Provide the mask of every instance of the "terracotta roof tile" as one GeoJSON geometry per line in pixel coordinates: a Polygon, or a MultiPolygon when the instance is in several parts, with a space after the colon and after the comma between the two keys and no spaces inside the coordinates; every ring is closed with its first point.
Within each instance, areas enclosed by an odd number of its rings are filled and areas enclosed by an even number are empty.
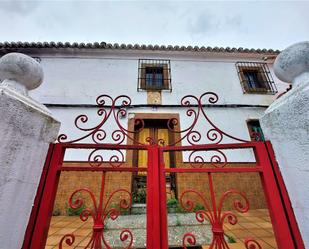
{"type": "Polygon", "coordinates": [[[246,48],[238,47],[240,48],[221,47],[187,46],[157,45],[133,44],[122,44],[120,45],[117,43],[112,44],[103,42],[86,43],[81,43],[73,42],[75,43],[64,42],[30,42],[0,42],[0,50],[7,50],[21,48],[75,48],[98,49],[108,49],[131,50],[147,50],[170,51],[185,51],[202,52],[237,53],[254,53],[261,54],[265,53],[272,54],[277,54],[281,52],[279,50],[267,49],[260,49],[246,48]]]}

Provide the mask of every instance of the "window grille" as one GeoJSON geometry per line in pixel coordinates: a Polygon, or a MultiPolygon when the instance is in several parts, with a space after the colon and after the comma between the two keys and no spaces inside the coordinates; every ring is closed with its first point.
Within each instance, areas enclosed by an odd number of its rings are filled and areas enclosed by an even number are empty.
{"type": "Polygon", "coordinates": [[[170,60],[148,59],[139,59],[138,78],[138,91],[144,90],[149,91],[161,91],[163,90],[172,91],[171,83],[171,79],[170,60]]]}
{"type": "Polygon", "coordinates": [[[277,89],[275,85],[272,77],[268,67],[266,63],[250,62],[237,62],[236,65],[237,70],[241,85],[244,93],[256,93],[273,94],[277,93],[277,89]]]}

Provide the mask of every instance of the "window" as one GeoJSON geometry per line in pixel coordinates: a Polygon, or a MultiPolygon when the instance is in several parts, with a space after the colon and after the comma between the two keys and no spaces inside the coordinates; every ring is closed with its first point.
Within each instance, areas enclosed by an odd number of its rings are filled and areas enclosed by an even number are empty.
{"type": "Polygon", "coordinates": [[[153,89],[161,89],[164,87],[163,84],[163,68],[161,67],[145,67],[145,71],[146,77],[145,82],[146,88],[153,89]]]}
{"type": "Polygon", "coordinates": [[[265,140],[262,129],[261,130],[260,124],[258,120],[250,120],[246,122],[248,123],[247,124],[251,140],[254,141],[265,141],[265,140]]]}
{"type": "Polygon", "coordinates": [[[236,65],[239,77],[243,90],[244,93],[255,93],[274,94],[278,91],[277,90],[267,65],[266,63],[246,62],[237,62],[236,65]]]}
{"type": "Polygon", "coordinates": [[[170,61],[168,60],[141,59],[140,59],[139,61],[138,80],[138,90],[157,91],[166,90],[171,91],[171,87],[170,66],[170,61]]]}

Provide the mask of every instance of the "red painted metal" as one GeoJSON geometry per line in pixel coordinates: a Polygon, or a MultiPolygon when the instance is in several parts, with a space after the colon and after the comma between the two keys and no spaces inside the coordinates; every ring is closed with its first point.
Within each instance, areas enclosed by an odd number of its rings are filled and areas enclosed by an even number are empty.
{"type": "Polygon", "coordinates": [[[295,247],[296,248],[301,249],[305,249],[305,247],[298,227],[297,223],[289,197],[288,193],[285,186],[280,170],[276,160],[275,156],[271,143],[267,140],[265,143],[268,153],[272,166],[275,177],[277,182],[277,186],[279,187],[281,197],[285,211],[286,215],[288,218],[289,223],[291,232],[293,235],[292,237],[294,241],[295,247]]]}
{"type": "Polygon", "coordinates": [[[260,172],[264,171],[260,168],[262,167],[247,167],[235,168],[231,167],[231,168],[218,169],[212,168],[206,168],[202,169],[198,168],[199,169],[193,168],[170,168],[165,170],[165,172],[184,173],[226,173],[230,172],[230,173],[253,172],[260,172]]]}
{"type": "Polygon", "coordinates": [[[35,248],[40,249],[45,247],[48,231],[51,219],[52,211],[53,206],[55,198],[60,175],[59,166],[63,160],[64,154],[64,150],[61,144],[55,144],[50,166],[46,179],[46,185],[45,183],[44,193],[42,198],[41,203],[37,217],[36,223],[31,241],[30,249],[35,248]]]}
{"type": "Polygon", "coordinates": [[[34,204],[32,210],[27,228],[25,235],[25,239],[23,243],[22,249],[25,249],[30,248],[31,243],[31,239],[33,235],[33,231],[35,226],[36,220],[38,213],[40,205],[41,207],[41,202],[43,194],[43,191],[45,187],[45,184],[48,170],[50,166],[51,161],[54,147],[54,144],[50,144],[47,154],[46,159],[42,173],[39,185],[34,202],[34,204]]]}
{"type": "MultiPolygon", "coordinates": [[[[132,202],[132,193],[125,189],[118,189],[111,194],[103,208],[104,199],[105,177],[106,172],[147,172],[147,249],[168,249],[168,229],[166,203],[166,174],[177,173],[207,174],[206,183],[209,189],[210,199],[206,199],[205,194],[192,189],[188,189],[180,193],[180,202],[184,210],[192,211],[194,207],[193,201],[187,198],[190,193],[196,195],[204,204],[206,211],[202,210],[196,211],[196,220],[201,223],[208,219],[212,228],[213,238],[209,249],[228,249],[229,245],[225,242],[223,222],[226,221],[233,225],[237,224],[237,217],[235,213],[230,211],[224,211],[222,207],[228,196],[238,197],[233,201],[235,212],[246,213],[250,207],[246,194],[235,189],[231,189],[225,192],[218,198],[213,185],[213,173],[243,173],[254,172],[260,175],[268,205],[277,242],[279,248],[299,249],[303,245],[291,207],[283,207],[288,204],[288,197],[280,173],[276,167],[272,150],[269,142],[251,142],[234,137],[219,129],[207,115],[204,109],[205,98],[208,104],[215,104],[218,100],[218,96],[211,92],[207,92],[198,97],[188,95],[182,98],[181,105],[187,109],[186,116],[193,121],[187,128],[177,132],[178,120],[173,118],[167,121],[167,127],[170,131],[181,135],[179,139],[171,144],[166,144],[164,140],[155,141],[151,138],[147,138],[144,143],[137,142],[135,135],[144,129],[144,121],[139,119],[134,120],[139,130],[129,130],[123,126],[119,119],[127,115],[127,109],[131,104],[131,99],[125,95],[118,96],[114,99],[107,95],[102,95],[97,98],[98,109],[97,113],[101,120],[98,124],[92,127],[82,127],[90,120],[86,114],[80,115],[75,119],[75,126],[84,135],[69,141],[67,135],[61,134],[58,138],[58,144],[53,145],[53,152],[51,156],[45,185],[41,181],[39,195],[40,203],[36,202],[37,218],[32,218],[29,226],[31,231],[31,224],[35,223],[32,235],[30,246],[26,247],[32,232],[28,232],[23,249],[30,248],[38,249],[44,248],[60,175],[62,171],[78,171],[101,172],[102,176],[99,200],[97,201],[92,190],[85,188],[79,188],[72,193],[68,203],[71,208],[77,209],[83,206],[83,200],[77,197],[79,192],[87,193],[93,201],[93,208],[85,207],[80,216],[81,221],[86,221],[90,216],[93,220],[92,235],[86,248],[100,249],[111,248],[104,236],[104,229],[107,215],[115,220],[119,215],[120,208],[130,209],[132,202]],[[251,150],[255,157],[254,165],[241,167],[233,167],[228,165],[229,159],[224,150],[245,150],[251,150]],[[63,164],[65,151],[69,149],[86,149],[90,151],[87,160],[83,161],[83,166],[75,166],[71,167],[63,164]],[[147,168],[132,167],[125,159],[124,151],[147,150],[148,154],[148,161],[147,168]],[[171,165],[167,168],[164,164],[163,152],[185,151],[189,153],[187,166],[171,165]],[[109,208],[108,204],[117,192],[122,192],[130,199],[121,199],[117,208],[109,208]],[[199,132],[196,125],[201,116],[206,121],[209,129],[199,132]],[[108,119],[115,121],[116,130],[109,134],[104,130],[108,119]],[[199,153],[204,151],[211,152],[211,156],[206,157],[199,153]],[[113,152],[107,158],[103,158],[104,151],[113,152]],[[224,139],[232,140],[234,143],[222,144],[224,139]],[[188,146],[175,146],[183,141],[188,146]],[[131,139],[133,145],[124,144],[131,139]],[[197,144],[204,140],[206,144],[197,144]]],[[[124,248],[132,248],[134,234],[128,229],[123,229],[120,234],[120,240],[124,242],[124,248]]],[[[182,234],[182,242],[183,248],[197,244],[194,232],[182,234]]],[[[64,246],[74,246],[75,234],[65,234],[59,242],[60,249],[64,246]]],[[[255,238],[246,238],[243,246],[248,249],[262,248],[255,238]]]]}
{"type": "Polygon", "coordinates": [[[69,166],[64,166],[60,168],[62,172],[63,171],[82,171],[101,172],[111,171],[112,172],[146,172],[147,170],[147,168],[135,168],[123,167],[119,168],[103,167],[87,167],[69,166]]]}
{"type": "MultiPolygon", "coordinates": [[[[196,220],[202,224],[205,220],[208,220],[212,226],[213,238],[209,249],[217,248],[228,249],[229,247],[224,237],[224,233],[223,224],[226,219],[231,225],[235,225],[237,222],[237,216],[233,212],[229,211],[222,211],[223,203],[230,195],[237,195],[242,198],[243,202],[238,199],[234,201],[234,206],[235,210],[241,213],[246,213],[249,209],[249,202],[244,193],[242,193],[235,189],[232,189],[223,193],[219,200],[218,205],[216,202],[215,194],[212,177],[211,173],[208,173],[208,181],[210,193],[211,198],[210,203],[204,198],[203,194],[191,189],[185,191],[181,194],[180,201],[181,205],[185,210],[189,212],[193,210],[194,206],[194,202],[189,199],[188,198],[185,202],[184,197],[188,194],[194,194],[198,196],[201,200],[207,210],[202,210],[196,211],[196,220]],[[242,204],[245,203],[245,205],[242,204]]],[[[188,234],[183,235],[183,244],[184,246],[186,241],[191,245],[195,245],[195,236],[192,232],[189,237],[194,240],[188,242],[188,234]]]]}
{"type": "MultiPolygon", "coordinates": [[[[247,212],[249,209],[249,202],[244,193],[240,192],[236,189],[232,189],[223,193],[218,202],[216,200],[212,177],[212,173],[235,172],[260,172],[261,170],[260,166],[239,168],[219,168],[213,165],[214,168],[205,168],[201,167],[197,168],[191,166],[191,168],[172,168],[163,169],[164,172],[191,173],[208,173],[208,186],[210,193],[210,203],[206,200],[203,194],[193,189],[188,189],[181,193],[180,199],[180,203],[183,209],[189,212],[193,210],[194,206],[194,202],[189,199],[184,198],[190,194],[196,194],[202,202],[206,210],[202,210],[196,211],[196,220],[202,224],[207,219],[210,223],[212,227],[213,237],[211,245],[208,247],[211,249],[217,248],[228,249],[229,247],[224,237],[224,233],[223,224],[226,219],[231,225],[235,225],[237,222],[237,217],[232,211],[222,211],[223,204],[229,195],[237,195],[243,198],[234,200],[234,207],[236,211],[243,213],[247,212]]],[[[187,233],[183,235],[182,244],[184,249],[188,246],[194,246],[196,243],[196,238],[194,233],[187,233]]],[[[261,248],[260,244],[253,238],[249,238],[244,241],[245,248],[261,248]]],[[[178,151],[184,148],[184,147],[169,147],[167,148],[161,148],[161,153],[163,156],[163,152],[176,150],[178,151]]],[[[198,147],[199,151],[210,147],[203,145],[198,147]]],[[[194,146],[185,147],[185,149],[186,150],[191,150],[197,147],[194,146]]],[[[235,146],[230,144],[225,147],[239,148],[239,145],[235,146]]],[[[162,187],[161,191],[165,193],[165,189],[162,184],[159,185],[162,187]]],[[[254,148],[251,143],[244,146],[246,147],[250,147],[254,148]]],[[[162,247],[163,248],[169,248],[166,246],[162,247]]],[[[212,147],[214,151],[216,147],[212,147]]],[[[166,226],[161,229],[165,229],[166,226]]]]}
{"type": "Polygon", "coordinates": [[[148,165],[147,190],[147,248],[152,249],[161,248],[160,245],[161,241],[160,234],[160,205],[159,186],[158,181],[159,183],[159,177],[158,164],[159,166],[158,157],[158,146],[150,145],[148,152],[148,165]]]}
{"type": "Polygon", "coordinates": [[[220,144],[225,137],[238,142],[248,142],[250,141],[235,137],[225,132],[216,126],[211,120],[204,109],[205,102],[208,104],[214,104],[218,102],[219,98],[217,94],[213,92],[206,92],[198,97],[191,95],[187,95],[182,98],[180,102],[183,108],[187,108],[186,115],[192,121],[190,125],[181,131],[176,131],[175,127],[179,125],[179,120],[175,118],[172,118],[167,121],[167,127],[171,132],[180,134],[181,138],[168,144],[163,140],[154,141],[152,137],[147,137],[143,143],[136,140],[134,135],[144,129],[145,125],[143,119],[135,119],[135,125],[141,127],[137,130],[129,130],[121,124],[120,119],[127,115],[127,109],[131,107],[132,99],[126,95],[121,95],[114,98],[108,95],[101,95],[96,99],[97,107],[98,107],[97,114],[100,118],[100,122],[96,125],[91,127],[82,127],[90,121],[88,115],[84,114],[77,116],[74,122],[75,127],[84,134],[81,137],[69,140],[67,134],[60,134],[58,138],[58,143],[78,143],[87,140],[95,144],[102,144],[109,140],[118,145],[125,143],[127,140],[131,140],[135,144],[158,144],[163,146],[170,145],[175,145],[185,140],[189,145],[196,145],[201,142],[202,134],[206,134],[205,138],[209,143],[216,144],[220,144]],[[202,118],[209,124],[208,130],[204,130],[203,133],[199,132],[196,128],[197,121],[202,118]],[[115,124],[116,129],[108,135],[105,129],[109,125],[106,125],[107,120],[113,120],[115,124]]]}
{"type": "Polygon", "coordinates": [[[246,249],[262,249],[261,245],[255,240],[251,238],[246,238],[244,242],[245,246],[246,249]]]}
{"type": "MultiPolygon", "coordinates": [[[[254,143],[220,145],[206,145],[183,147],[164,147],[160,149],[161,153],[169,151],[176,151],[197,149],[202,150],[206,148],[213,150],[217,146],[221,149],[227,148],[240,149],[245,147],[254,149],[256,160],[256,166],[252,167],[230,168],[219,168],[215,167],[211,168],[170,168],[164,169],[164,172],[191,173],[208,173],[208,184],[211,198],[209,204],[202,194],[192,189],[187,190],[182,193],[180,198],[181,204],[186,211],[191,211],[194,206],[193,202],[189,200],[184,202],[184,196],[189,193],[197,195],[202,201],[207,211],[196,211],[196,217],[197,221],[202,222],[207,218],[210,222],[213,230],[213,241],[209,248],[229,248],[224,239],[224,233],[222,225],[225,218],[227,218],[229,223],[233,225],[237,223],[237,218],[233,213],[227,212],[221,212],[222,203],[226,195],[234,193],[240,195],[247,205],[243,205],[238,199],[234,204],[235,209],[240,212],[247,212],[249,208],[249,204],[244,193],[241,193],[235,189],[232,189],[223,194],[218,204],[216,203],[215,192],[213,187],[212,178],[212,173],[220,173],[237,172],[241,173],[250,172],[258,172],[260,175],[268,205],[271,218],[277,242],[278,248],[297,248],[293,242],[293,233],[290,231],[287,217],[284,210],[283,203],[280,197],[280,190],[273,173],[266,146],[264,142],[252,142],[254,143]]],[[[194,233],[183,234],[183,242],[184,248],[190,245],[194,245],[196,241],[194,233]]],[[[248,238],[243,241],[246,248],[262,248],[255,238],[248,238]]]]}
{"type": "Polygon", "coordinates": [[[167,219],[166,200],[166,180],[165,173],[166,175],[165,168],[164,159],[162,151],[158,150],[159,168],[158,166],[159,174],[159,179],[158,184],[159,182],[159,189],[160,201],[159,199],[160,207],[160,217],[161,225],[160,232],[161,244],[160,248],[168,248],[168,223],[167,219]]]}
{"type": "MultiPolygon", "coordinates": [[[[130,192],[124,189],[119,189],[113,192],[108,199],[103,208],[103,198],[105,183],[105,172],[103,172],[102,175],[99,201],[98,205],[95,196],[91,190],[86,188],[76,189],[71,195],[69,201],[70,208],[77,209],[81,208],[85,204],[82,198],[78,197],[78,194],[83,192],[89,194],[93,203],[93,208],[88,207],[83,210],[80,215],[80,219],[84,222],[88,220],[89,217],[92,217],[93,221],[92,234],[90,239],[85,248],[94,249],[101,249],[105,248],[110,249],[112,248],[107,242],[104,236],[105,227],[105,223],[108,216],[113,220],[117,219],[120,214],[120,209],[129,209],[132,204],[132,196],[130,192]],[[119,204],[117,208],[110,208],[109,206],[112,199],[115,194],[121,192],[129,197],[129,202],[124,198],[119,200],[119,204]]],[[[128,241],[125,248],[131,248],[133,241],[133,236],[132,232],[128,229],[124,229],[120,234],[121,241],[128,241]]],[[[59,244],[59,248],[62,249],[64,243],[70,246],[74,245],[75,238],[74,234],[67,234],[62,237],[59,244]]]]}
{"type": "Polygon", "coordinates": [[[259,143],[256,147],[259,162],[263,168],[263,173],[261,176],[262,183],[265,195],[268,203],[269,211],[272,222],[277,244],[279,248],[294,248],[292,236],[290,232],[288,223],[287,218],[285,215],[283,204],[280,197],[280,192],[275,180],[275,179],[269,159],[266,147],[264,143],[259,143]]]}
{"type": "MultiPolygon", "coordinates": [[[[110,96],[104,94],[97,97],[96,101],[98,108],[97,114],[101,119],[98,125],[91,127],[85,128],[81,125],[87,123],[89,119],[87,115],[83,114],[77,117],[74,122],[76,128],[85,133],[85,135],[75,139],[67,141],[68,139],[67,134],[61,134],[58,138],[58,142],[63,143],[74,143],[82,141],[88,138],[95,144],[100,144],[104,142],[107,137],[107,135],[110,135],[111,140],[116,144],[122,144],[126,138],[132,140],[136,145],[141,143],[134,139],[134,134],[140,131],[131,131],[123,127],[119,119],[126,116],[127,112],[126,108],[130,107],[131,103],[131,98],[125,95],[120,95],[114,99],[110,96]],[[110,134],[107,134],[104,128],[105,122],[111,118],[115,121],[117,129],[110,134]]],[[[144,125],[144,121],[140,119],[136,119],[135,124],[137,125],[141,124],[143,130],[144,125]]],[[[149,137],[146,142],[150,143],[150,145],[152,141],[149,137]]]]}

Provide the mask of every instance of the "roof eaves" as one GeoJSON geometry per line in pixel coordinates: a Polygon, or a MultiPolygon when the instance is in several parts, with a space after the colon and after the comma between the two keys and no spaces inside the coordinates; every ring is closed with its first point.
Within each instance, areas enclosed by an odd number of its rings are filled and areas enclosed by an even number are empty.
{"type": "Polygon", "coordinates": [[[102,42],[86,43],[81,43],[73,42],[75,43],[65,42],[16,42],[0,42],[0,49],[6,49],[31,48],[50,48],[63,49],[67,48],[88,49],[100,49],[135,50],[146,50],[169,51],[178,51],[201,52],[205,52],[228,53],[239,53],[274,54],[278,54],[281,52],[279,50],[267,49],[252,49],[239,47],[239,48],[222,47],[186,46],[180,46],[176,45],[174,46],[170,45],[166,46],[165,45],[161,45],[129,44],[122,44],[114,43],[114,44],[102,42]]]}

